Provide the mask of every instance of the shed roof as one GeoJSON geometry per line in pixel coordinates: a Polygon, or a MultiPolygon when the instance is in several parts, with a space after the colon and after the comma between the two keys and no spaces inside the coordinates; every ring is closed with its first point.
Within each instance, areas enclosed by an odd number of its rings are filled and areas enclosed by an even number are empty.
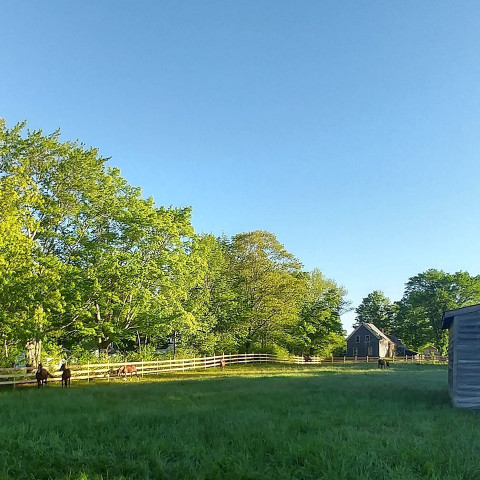
{"type": "Polygon", "coordinates": [[[362,322],[347,338],[347,340],[354,335],[357,330],[362,326],[363,326],[369,330],[373,335],[379,339],[383,339],[388,341],[390,343],[394,343],[390,338],[373,324],[372,323],[368,323],[362,322]]]}
{"type": "Polygon", "coordinates": [[[476,312],[480,312],[480,304],[477,304],[469,306],[463,307],[451,310],[445,311],[443,315],[442,329],[446,329],[450,328],[452,321],[455,316],[468,314],[476,312]]]}

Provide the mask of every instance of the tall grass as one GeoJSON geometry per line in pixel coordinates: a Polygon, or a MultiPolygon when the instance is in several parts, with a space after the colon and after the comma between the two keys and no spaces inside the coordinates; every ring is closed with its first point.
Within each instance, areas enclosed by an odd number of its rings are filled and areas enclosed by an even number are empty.
{"type": "Polygon", "coordinates": [[[453,409],[447,391],[446,366],[397,364],[388,371],[379,370],[372,364],[322,366],[261,365],[257,366],[228,366],[226,372],[208,370],[126,382],[120,381],[98,384],[74,384],[68,391],[55,385],[39,390],[33,387],[0,390],[0,479],[6,479],[275,479],[382,480],[409,479],[454,480],[479,478],[480,417],[474,412],[453,409]]]}

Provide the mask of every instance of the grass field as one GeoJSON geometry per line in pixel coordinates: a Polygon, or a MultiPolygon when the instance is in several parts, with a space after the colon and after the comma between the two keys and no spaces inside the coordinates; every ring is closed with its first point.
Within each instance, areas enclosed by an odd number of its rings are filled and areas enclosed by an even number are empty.
{"type": "Polygon", "coordinates": [[[384,372],[372,364],[305,366],[263,365],[229,366],[225,372],[208,370],[125,382],[118,380],[109,383],[75,384],[68,391],[53,384],[39,391],[35,386],[0,390],[0,479],[250,479],[407,480],[420,479],[471,480],[480,478],[480,416],[472,411],[453,409],[447,393],[447,366],[434,365],[398,364],[384,372]]]}

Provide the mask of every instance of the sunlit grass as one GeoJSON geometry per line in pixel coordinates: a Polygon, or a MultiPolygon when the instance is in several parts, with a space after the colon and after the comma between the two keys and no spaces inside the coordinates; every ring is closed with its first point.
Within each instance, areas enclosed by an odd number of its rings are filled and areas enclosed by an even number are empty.
{"type": "Polygon", "coordinates": [[[217,369],[166,375],[125,382],[117,379],[108,383],[75,383],[69,391],[53,385],[41,390],[31,387],[0,390],[0,478],[5,479],[229,479],[402,479],[478,479],[479,417],[473,412],[453,409],[447,392],[447,370],[445,366],[402,364],[382,372],[375,364],[337,365],[261,365],[229,365],[224,373],[217,369]]]}

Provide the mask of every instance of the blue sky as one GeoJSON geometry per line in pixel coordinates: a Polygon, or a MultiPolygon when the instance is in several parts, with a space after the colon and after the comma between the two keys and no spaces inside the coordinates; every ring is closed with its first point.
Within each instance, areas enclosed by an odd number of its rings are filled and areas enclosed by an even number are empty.
{"type": "MultiPolygon", "coordinates": [[[[0,114],[9,126],[26,119],[29,127],[49,133],[60,127],[63,139],[81,141],[100,150],[131,184],[138,186],[159,205],[192,206],[195,231],[229,235],[259,229],[271,231],[310,270],[318,268],[347,289],[354,308],[373,290],[380,289],[392,300],[400,299],[407,279],[429,268],[480,274],[479,238],[480,118],[480,4],[476,1],[226,1],[42,1],[4,2],[0,32],[0,114]]],[[[348,331],[354,318],[353,311],[341,319],[348,331]]]]}

